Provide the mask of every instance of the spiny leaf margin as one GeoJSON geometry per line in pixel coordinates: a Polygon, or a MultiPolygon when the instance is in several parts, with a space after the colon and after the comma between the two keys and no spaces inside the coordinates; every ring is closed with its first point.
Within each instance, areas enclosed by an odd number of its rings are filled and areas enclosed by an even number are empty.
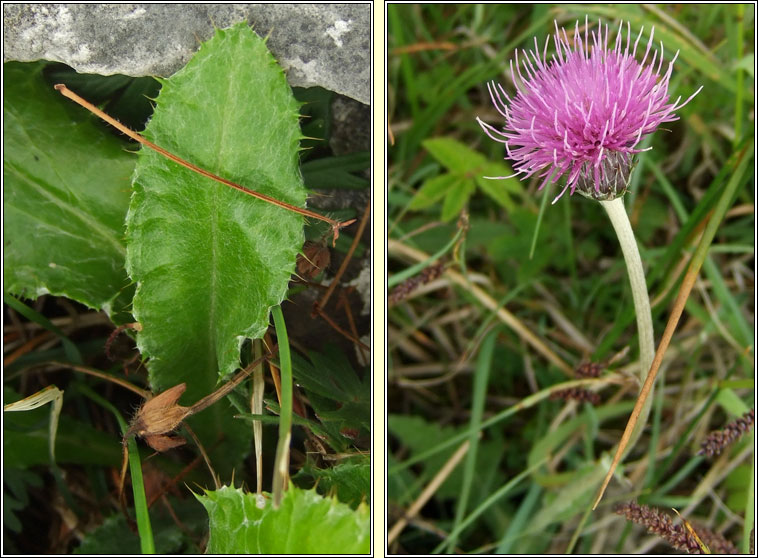
{"type": "Polygon", "coordinates": [[[259,498],[238,488],[226,486],[214,491],[206,491],[204,495],[195,495],[207,510],[210,522],[210,536],[206,552],[214,554],[347,554],[369,553],[370,547],[370,508],[363,503],[355,510],[333,498],[323,498],[314,489],[304,490],[290,484],[277,511],[269,498],[263,499],[263,507],[258,507],[259,498]]]}

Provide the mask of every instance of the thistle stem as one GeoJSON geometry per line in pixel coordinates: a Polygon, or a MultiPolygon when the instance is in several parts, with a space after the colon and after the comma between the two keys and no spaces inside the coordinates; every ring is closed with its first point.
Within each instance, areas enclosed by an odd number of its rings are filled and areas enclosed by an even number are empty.
{"type": "Polygon", "coordinates": [[[637,322],[640,350],[640,367],[638,373],[641,385],[644,381],[654,358],[655,350],[651,310],[642,263],[635,237],[621,197],[608,201],[599,201],[607,213],[619,240],[625,261],[631,287],[637,322]]]}
{"type": "MultiPolygon", "coordinates": [[[[599,201],[607,213],[617,235],[625,261],[630,282],[637,323],[640,351],[638,376],[641,390],[653,362],[655,351],[651,309],[642,263],[638,247],[623,201],[623,197],[619,197],[609,201],[599,201]]],[[[634,447],[647,421],[653,397],[648,397],[640,412],[639,419],[622,452],[619,461],[634,447]]],[[[620,444],[624,445],[625,441],[622,437],[620,444]]]]}

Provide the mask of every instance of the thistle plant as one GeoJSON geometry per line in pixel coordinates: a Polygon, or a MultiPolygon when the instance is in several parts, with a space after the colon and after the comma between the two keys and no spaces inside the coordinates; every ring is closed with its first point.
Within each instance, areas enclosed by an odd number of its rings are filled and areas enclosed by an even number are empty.
{"type": "MultiPolygon", "coordinates": [[[[622,199],[627,190],[637,153],[651,149],[639,147],[641,141],[665,123],[677,120],[676,111],[688,103],[700,90],[681,103],[681,97],[671,103],[668,88],[678,51],[664,69],[664,51],[662,42],[659,50],[653,47],[654,33],[652,29],[640,62],[636,57],[644,27],[632,44],[630,24],[620,24],[613,47],[609,48],[609,27],[601,22],[591,34],[586,18],[584,32],[580,32],[578,20],[571,41],[566,32],[555,23],[554,43],[556,52],[548,59],[549,36],[541,52],[535,37],[534,50],[517,52],[510,64],[511,75],[516,88],[515,96],[508,95],[503,86],[493,82],[488,84],[489,95],[496,109],[505,120],[504,126],[497,127],[476,118],[482,128],[490,138],[505,145],[505,158],[511,162],[514,174],[493,179],[537,177],[543,179],[538,189],[558,182],[565,174],[566,184],[555,198],[553,204],[568,191],[599,201],[606,211],[619,240],[628,271],[637,323],[640,349],[638,381],[642,385],[653,361],[655,350],[650,304],[640,254],[622,199]]],[[[633,447],[645,422],[652,398],[648,398],[627,448],[633,447]]]]}

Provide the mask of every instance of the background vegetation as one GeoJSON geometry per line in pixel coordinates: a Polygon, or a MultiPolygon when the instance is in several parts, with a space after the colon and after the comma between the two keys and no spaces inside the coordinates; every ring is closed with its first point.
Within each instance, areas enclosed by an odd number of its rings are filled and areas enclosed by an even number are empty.
{"type": "Polygon", "coordinates": [[[484,181],[480,176],[509,174],[502,145],[488,139],[474,119],[499,122],[484,85],[493,79],[514,91],[508,64],[517,48],[533,48],[536,35],[541,50],[555,23],[573,31],[575,21],[630,21],[633,41],[644,25],[643,45],[654,25],[656,43],[663,41],[666,63],[679,51],[670,86],[671,96],[686,98],[702,84],[704,91],[679,112],[680,119],[651,136],[652,150],[641,155],[626,202],[645,265],[658,343],[687,263],[709,211],[733,174],[742,149],[753,159],[754,107],[754,13],[751,5],[426,5],[388,5],[389,180],[388,459],[389,552],[608,553],[671,552],[665,542],[613,513],[613,505],[634,500],[669,512],[673,506],[694,525],[716,530],[746,553],[753,519],[753,433],[712,459],[696,455],[705,436],[754,407],[754,163],[749,161],[736,196],[718,232],[665,359],[648,427],[595,513],[584,515],[609,462],[598,461],[619,439],[639,388],[630,379],[638,357],[630,290],[618,244],[600,205],[578,196],[549,205],[557,191],[537,192],[538,180],[484,181]],[[593,402],[549,398],[553,386],[581,376],[581,364],[594,363],[600,376],[591,390],[600,398],[593,402]],[[455,467],[442,467],[465,442],[455,467]]]}

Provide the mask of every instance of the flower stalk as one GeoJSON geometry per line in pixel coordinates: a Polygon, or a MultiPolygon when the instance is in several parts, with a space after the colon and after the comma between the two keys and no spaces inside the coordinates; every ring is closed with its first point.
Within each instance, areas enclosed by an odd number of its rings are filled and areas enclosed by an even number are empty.
{"type": "Polygon", "coordinates": [[[642,385],[654,358],[655,350],[651,311],[650,303],[641,259],[636,241],[621,197],[612,200],[599,202],[606,211],[618,238],[625,261],[629,278],[636,315],[640,349],[640,368],[637,375],[642,385]]]}
{"type": "MultiPolygon", "coordinates": [[[[608,201],[598,201],[606,211],[618,238],[624,258],[630,283],[637,324],[640,351],[638,377],[640,389],[644,383],[653,361],[655,353],[654,337],[650,302],[641,259],[637,243],[623,201],[623,197],[619,197],[608,201]]],[[[653,398],[648,397],[641,411],[639,420],[633,432],[629,443],[624,450],[624,456],[634,447],[647,421],[653,398]]]]}

